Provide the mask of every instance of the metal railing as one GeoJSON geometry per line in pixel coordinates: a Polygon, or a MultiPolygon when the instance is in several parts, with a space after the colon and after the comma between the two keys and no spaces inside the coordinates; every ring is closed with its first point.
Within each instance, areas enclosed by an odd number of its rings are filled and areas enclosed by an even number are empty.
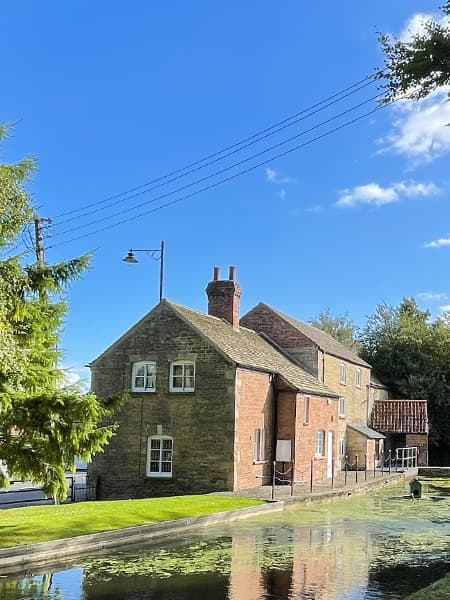
{"type": "MultiPolygon", "coordinates": [[[[54,499],[45,495],[41,487],[37,486],[30,486],[17,489],[8,489],[0,490],[0,508],[4,508],[47,503],[54,503],[54,499]]],[[[65,503],[71,503],[83,501],[92,498],[96,498],[96,483],[91,481],[87,474],[83,473],[73,474],[67,475],[68,491],[65,503]]]]}
{"type": "Polygon", "coordinates": [[[395,459],[397,465],[403,468],[409,468],[418,466],[418,447],[408,447],[406,448],[400,448],[396,449],[396,455],[395,459]]]}
{"type": "Polygon", "coordinates": [[[319,488],[323,490],[324,482],[329,482],[329,486],[332,490],[336,486],[345,487],[372,479],[408,468],[417,467],[418,457],[418,448],[400,448],[395,451],[390,450],[385,453],[376,453],[369,455],[365,454],[361,456],[357,454],[353,456],[346,455],[339,458],[340,470],[336,472],[336,462],[334,457],[330,466],[311,458],[308,474],[301,472],[299,481],[295,481],[295,461],[281,463],[281,468],[277,466],[277,461],[273,461],[271,475],[257,476],[263,479],[271,479],[271,499],[275,501],[275,489],[277,485],[290,485],[290,495],[294,496],[294,489],[296,485],[304,486],[301,492],[311,494],[319,488]]]}

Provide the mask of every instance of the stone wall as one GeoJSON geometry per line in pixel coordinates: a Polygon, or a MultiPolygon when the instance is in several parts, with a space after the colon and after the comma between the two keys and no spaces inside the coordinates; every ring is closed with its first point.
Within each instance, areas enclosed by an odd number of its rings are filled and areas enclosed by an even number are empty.
{"type": "Polygon", "coordinates": [[[97,454],[88,470],[93,482],[98,478],[99,498],[122,498],[197,493],[233,489],[234,475],[233,461],[235,367],[190,328],[167,306],[160,304],[97,360],[92,367],[92,390],[101,397],[130,389],[132,365],[135,361],[149,360],[157,362],[156,392],[132,393],[117,419],[121,424],[103,454],[97,454]],[[160,479],[146,476],[147,438],[158,433],[173,437],[173,477],[160,479]],[[191,360],[195,362],[195,391],[190,393],[169,392],[169,365],[173,360],[191,360]]]}

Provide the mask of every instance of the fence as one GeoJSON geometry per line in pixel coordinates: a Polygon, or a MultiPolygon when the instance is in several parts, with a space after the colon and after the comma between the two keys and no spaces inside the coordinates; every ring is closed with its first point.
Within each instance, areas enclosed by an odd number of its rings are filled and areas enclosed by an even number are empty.
{"type": "MultiPolygon", "coordinates": [[[[18,487],[13,485],[10,489],[0,491],[0,508],[6,508],[31,505],[40,504],[53,504],[55,500],[51,497],[46,497],[41,487],[35,486],[24,486],[18,487]]],[[[79,472],[69,475],[65,478],[68,484],[68,492],[64,503],[70,503],[82,501],[96,497],[96,489],[95,481],[91,481],[85,472],[79,472]]]]}
{"type": "Polygon", "coordinates": [[[347,455],[340,460],[340,470],[336,471],[336,463],[333,457],[330,470],[321,464],[317,465],[312,457],[310,464],[310,469],[306,478],[302,472],[300,481],[295,481],[295,461],[281,463],[281,468],[277,468],[277,461],[273,462],[271,481],[271,499],[275,500],[275,487],[282,485],[290,485],[290,495],[294,496],[294,489],[303,486],[302,492],[311,494],[319,488],[324,490],[324,486],[334,489],[336,485],[340,487],[345,487],[350,484],[355,484],[387,474],[408,468],[417,467],[418,457],[417,447],[411,448],[399,448],[394,453],[390,450],[384,454],[370,456],[371,460],[370,468],[367,454],[363,456],[356,455],[352,458],[347,455]]]}

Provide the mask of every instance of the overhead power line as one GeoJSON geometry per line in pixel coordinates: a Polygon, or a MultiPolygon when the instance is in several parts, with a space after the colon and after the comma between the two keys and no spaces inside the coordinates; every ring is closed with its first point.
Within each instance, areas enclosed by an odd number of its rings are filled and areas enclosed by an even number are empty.
{"type": "MultiPolygon", "coordinates": [[[[209,180],[242,165],[267,153],[291,142],[354,111],[384,95],[381,92],[319,123],[288,138],[243,159],[187,184],[153,198],[98,219],[53,234],[52,237],[58,237],[95,225],[138,209],[166,198],[209,180]]],[[[149,191],[145,190],[136,193],[127,197],[127,201],[147,193],[149,191]]]]}
{"type": "Polygon", "coordinates": [[[117,222],[66,240],[54,244],[48,247],[53,248],[61,246],[116,227],[161,210],[228,182],[270,163],[291,153],[299,150],[315,142],[354,124],[398,101],[400,99],[395,99],[379,105],[373,109],[348,121],[309,140],[286,150],[267,159],[249,167],[237,173],[220,180],[209,185],[166,203],[152,209],[127,218],[117,222]]]}
{"type": "Polygon", "coordinates": [[[154,184],[160,183],[147,191],[152,191],[213,164],[245,149],[289,127],[293,126],[299,122],[339,102],[376,82],[375,75],[367,76],[320,101],[242,140],[186,165],[167,174],[153,179],[125,191],[75,209],[54,215],[55,220],[61,217],[69,216],[112,201],[117,200],[105,206],[59,222],[61,224],[98,212],[126,200],[125,196],[154,184]]]}

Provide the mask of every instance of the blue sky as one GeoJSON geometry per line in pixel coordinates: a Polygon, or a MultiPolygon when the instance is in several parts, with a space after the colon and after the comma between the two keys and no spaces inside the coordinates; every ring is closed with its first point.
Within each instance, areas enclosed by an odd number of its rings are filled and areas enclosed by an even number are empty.
{"type": "Polygon", "coordinates": [[[145,256],[133,267],[120,261],[130,247],[153,248],[166,241],[165,297],[185,305],[206,311],[205,288],[215,266],[235,265],[242,289],[242,313],[261,300],[306,321],[328,305],[333,313],[347,312],[359,324],[382,302],[398,303],[403,296],[414,296],[435,315],[450,302],[448,276],[450,223],[448,210],[450,130],[440,124],[450,121],[450,104],[443,103],[444,92],[420,104],[399,103],[224,184],[149,215],[140,214],[240,170],[236,169],[134,210],[134,206],[186,185],[317,125],[314,131],[242,165],[242,169],[306,141],[376,107],[374,101],[320,128],[319,123],[376,95],[376,84],[235,155],[169,185],[87,216],[81,208],[162,176],[256,133],[372,74],[383,62],[376,41],[377,30],[405,35],[419,26],[418,13],[436,13],[438,3],[428,1],[317,3],[260,1],[134,2],[7,2],[2,3],[2,121],[18,121],[12,139],[4,146],[2,158],[10,162],[30,153],[39,158],[39,169],[30,188],[41,216],[55,219],[46,242],[46,258],[53,262],[95,249],[91,270],[71,287],[63,343],[66,353],[63,363],[77,372],[158,301],[158,263],[145,256]],[[136,216],[133,220],[73,241],[68,240],[136,216]],[[88,223],[121,211],[128,211],[92,226],[88,223]],[[56,215],[77,209],[77,213],[62,217],[56,215]]]}

